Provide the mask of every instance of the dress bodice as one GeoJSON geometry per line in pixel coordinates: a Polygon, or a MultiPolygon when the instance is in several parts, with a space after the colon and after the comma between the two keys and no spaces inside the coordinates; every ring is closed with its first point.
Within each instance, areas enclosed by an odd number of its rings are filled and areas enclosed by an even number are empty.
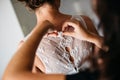
{"type": "MultiPolygon", "coordinates": [[[[87,62],[81,63],[84,58],[90,54],[91,54],[93,49],[92,50],[93,44],[85,41],[79,40],[73,37],[69,36],[61,36],[62,32],[58,32],[58,36],[54,37],[50,36],[44,37],[43,38],[40,43],[38,47],[36,55],[38,56],[44,65],[45,67],[45,73],[58,73],[69,74],[76,73],[80,70],[85,69],[83,68],[89,67],[89,63],[87,62]]],[[[82,22],[85,27],[87,27],[84,21],[83,23],[83,19],[80,18],[82,17],[75,16],[75,20],[76,19],[82,22]]]]}
{"type": "Polygon", "coordinates": [[[83,69],[89,66],[89,64],[87,63],[81,64],[81,61],[88,55],[92,52],[92,44],[84,41],[81,41],[72,37],[68,36],[65,36],[61,38],[62,37],[52,37],[50,36],[46,38],[43,38],[39,46],[37,51],[37,55],[43,63],[45,67],[46,73],[60,73],[69,74],[78,72],[81,69],[83,69]],[[73,61],[72,61],[70,57],[74,58],[73,59],[73,61]]]}

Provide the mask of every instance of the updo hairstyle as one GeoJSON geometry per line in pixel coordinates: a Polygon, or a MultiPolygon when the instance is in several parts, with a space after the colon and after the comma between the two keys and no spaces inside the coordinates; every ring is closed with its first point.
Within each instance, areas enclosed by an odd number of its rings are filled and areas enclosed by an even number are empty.
{"type": "Polygon", "coordinates": [[[19,0],[17,1],[24,2],[25,2],[25,5],[30,8],[30,9],[35,10],[41,6],[45,3],[48,3],[52,5],[53,3],[54,5],[54,0],[19,0]]]}

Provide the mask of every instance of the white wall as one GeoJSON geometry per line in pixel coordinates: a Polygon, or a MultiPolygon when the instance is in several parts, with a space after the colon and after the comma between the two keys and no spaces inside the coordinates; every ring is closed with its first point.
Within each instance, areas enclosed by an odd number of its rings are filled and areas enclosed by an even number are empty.
{"type": "Polygon", "coordinates": [[[3,74],[4,70],[10,59],[13,55],[18,45],[19,41],[23,38],[23,34],[22,32],[16,16],[15,14],[12,6],[10,0],[0,0],[0,80],[1,80],[1,78],[3,74]]]}
{"type": "Polygon", "coordinates": [[[78,15],[82,14],[87,15],[91,15],[92,12],[91,9],[90,1],[92,0],[61,0],[61,5],[60,10],[65,13],[72,14],[80,14],[78,15]]]}
{"type": "Polygon", "coordinates": [[[61,0],[61,4],[60,11],[64,13],[72,14],[75,15],[73,14],[81,15],[79,14],[83,15],[87,15],[88,16],[92,19],[96,19],[96,17],[92,9],[91,2],[93,0],[61,0]]]}

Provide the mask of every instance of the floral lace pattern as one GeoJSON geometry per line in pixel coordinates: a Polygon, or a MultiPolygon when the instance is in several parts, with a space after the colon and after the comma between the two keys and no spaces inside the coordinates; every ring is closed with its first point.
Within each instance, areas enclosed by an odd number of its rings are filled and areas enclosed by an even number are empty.
{"type": "Polygon", "coordinates": [[[83,64],[81,64],[81,61],[87,56],[92,53],[92,50],[93,44],[90,43],[85,41],[82,41],[70,36],[62,36],[62,32],[58,32],[58,36],[56,37],[49,36],[45,37],[42,38],[44,39],[42,39],[40,44],[37,50],[37,54],[36,54],[40,59],[43,63],[45,67],[45,73],[59,73],[68,74],[77,73],[78,71],[83,69],[89,67],[89,63],[87,62],[86,62],[83,64]]]}

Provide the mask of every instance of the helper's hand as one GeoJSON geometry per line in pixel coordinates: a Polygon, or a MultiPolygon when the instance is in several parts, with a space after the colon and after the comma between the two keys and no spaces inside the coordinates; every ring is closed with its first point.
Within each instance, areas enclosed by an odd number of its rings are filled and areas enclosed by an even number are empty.
{"type": "Polygon", "coordinates": [[[105,50],[103,51],[108,51],[109,50],[108,46],[104,45],[103,40],[103,38],[96,34],[91,32],[84,27],[86,26],[84,26],[80,23],[81,22],[75,19],[71,19],[73,20],[69,20],[64,23],[62,28],[63,34],[64,35],[71,36],[79,39],[82,40],[90,42],[94,44],[101,49],[105,50]]]}
{"type": "Polygon", "coordinates": [[[69,20],[64,23],[62,28],[63,34],[64,35],[72,36],[73,37],[77,38],[81,40],[85,40],[86,41],[87,40],[89,36],[89,32],[88,31],[78,20],[74,19],[70,20],[69,20]]]}

